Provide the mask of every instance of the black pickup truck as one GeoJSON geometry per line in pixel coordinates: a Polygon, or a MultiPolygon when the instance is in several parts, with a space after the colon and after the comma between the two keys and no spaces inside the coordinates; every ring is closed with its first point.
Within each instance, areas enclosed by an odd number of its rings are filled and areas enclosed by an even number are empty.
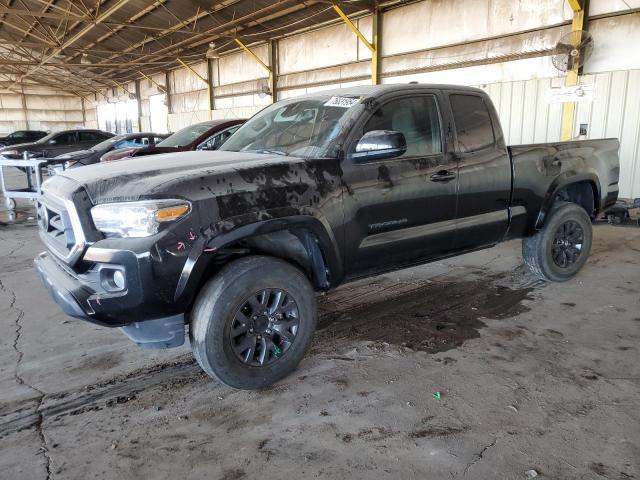
{"type": "Polygon", "coordinates": [[[591,219],[618,199],[617,139],[582,141],[507,147],[494,106],[483,90],[449,85],[394,85],[343,89],[280,101],[262,110],[237,131],[218,151],[185,152],[109,163],[65,172],[45,182],[38,212],[40,235],[48,249],[34,260],[46,287],[67,314],[106,326],[119,328],[142,347],[171,347],[183,344],[186,324],[195,358],[209,375],[233,387],[251,389],[265,387],[289,374],[297,365],[312,341],[317,316],[315,294],[351,280],[488,247],[509,239],[523,238],[523,257],[533,274],[547,280],[564,281],[577,274],[588,258],[592,240],[591,219]]]}

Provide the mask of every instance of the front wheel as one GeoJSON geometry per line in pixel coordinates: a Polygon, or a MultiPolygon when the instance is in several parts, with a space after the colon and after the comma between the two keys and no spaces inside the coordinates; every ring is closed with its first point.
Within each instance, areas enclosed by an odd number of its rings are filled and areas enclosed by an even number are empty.
{"type": "Polygon", "coordinates": [[[574,203],[564,202],[558,202],[551,210],[544,227],[532,236],[524,239],[522,246],[523,257],[526,265],[533,274],[541,279],[560,282],[568,280],[578,273],[586,262],[590,252],[592,241],[592,226],[590,218],[583,208],[574,203]]]}
{"type": "Polygon", "coordinates": [[[190,338],[194,355],[200,366],[208,375],[229,386],[241,389],[258,389],[271,385],[289,374],[296,368],[310,345],[315,330],[317,314],[314,290],[303,272],[286,262],[272,257],[250,256],[235,261],[227,265],[204,285],[195,302],[190,321],[190,338]]]}

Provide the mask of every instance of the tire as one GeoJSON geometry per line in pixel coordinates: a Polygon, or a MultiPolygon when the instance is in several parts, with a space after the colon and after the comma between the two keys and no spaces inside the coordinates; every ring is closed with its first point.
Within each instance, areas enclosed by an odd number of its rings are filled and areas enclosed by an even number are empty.
{"type": "Polygon", "coordinates": [[[285,261],[265,256],[249,256],[232,262],[227,265],[203,286],[196,299],[190,318],[190,338],[193,353],[200,366],[209,376],[230,387],[250,390],[268,387],[293,372],[310,346],[317,323],[317,310],[314,289],[303,272],[285,261]],[[244,345],[251,345],[252,341],[254,346],[243,351],[244,345]]]}
{"type": "Polygon", "coordinates": [[[562,201],[556,203],[552,208],[545,223],[544,227],[532,236],[523,239],[522,247],[523,259],[531,273],[542,280],[560,282],[567,281],[578,273],[587,261],[590,252],[592,241],[592,228],[591,219],[584,209],[576,204],[562,201]]]}

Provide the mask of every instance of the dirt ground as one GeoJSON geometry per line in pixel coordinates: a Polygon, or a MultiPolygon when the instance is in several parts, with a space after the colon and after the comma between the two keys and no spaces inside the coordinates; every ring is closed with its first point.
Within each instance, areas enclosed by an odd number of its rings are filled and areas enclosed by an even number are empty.
{"type": "Polygon", "coordinates": [[[42,288],[32,267],[32,258],[42,249],[30,208],[22,208],[14,222],[0,211],[0,479],[251,479],[255,478],[400,479],[526,479],[532,469],[543,479],[640,479],[640,228],[597,225],[592,256],[581,275],[566,284],[546,284],[529,278],[521,265],[520,242],[510,242],[492,249],[347,285],[319,299],[321,318],[313,348],[293,375],[273,388],[258,392],[237,391],[218,385],[200,372],[187,347],[164,351],[139,350],[119,332],[65,317],[42,288]]]}

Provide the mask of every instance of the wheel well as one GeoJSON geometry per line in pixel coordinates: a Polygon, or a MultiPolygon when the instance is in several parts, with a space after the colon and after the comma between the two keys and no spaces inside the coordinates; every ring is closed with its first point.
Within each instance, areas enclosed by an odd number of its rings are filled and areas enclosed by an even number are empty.
{"type": "Polygon", "coordinates": [[[584,208],[588,215],[593,218],[595,217],[598,210],[597,198],[598,198],[596,187],[591,181],[582,181],[580,182],[572,183],[560,189],[556,194],[554,201],[560,200],[574,203],[584,208]]]}
{"type": "Polygon", "coordinates": [[[294,232],[287,230],[277,231],[249,237],[227,245],[218,250],[202,276],[201,285],[229,262],[248,255],[266,255],[276,257],[291,263],[302,270],[316,289],[325,290],[329,288],[329,271],[323,253],[316,236],[308,230],[302,229],[294,232]]]}

